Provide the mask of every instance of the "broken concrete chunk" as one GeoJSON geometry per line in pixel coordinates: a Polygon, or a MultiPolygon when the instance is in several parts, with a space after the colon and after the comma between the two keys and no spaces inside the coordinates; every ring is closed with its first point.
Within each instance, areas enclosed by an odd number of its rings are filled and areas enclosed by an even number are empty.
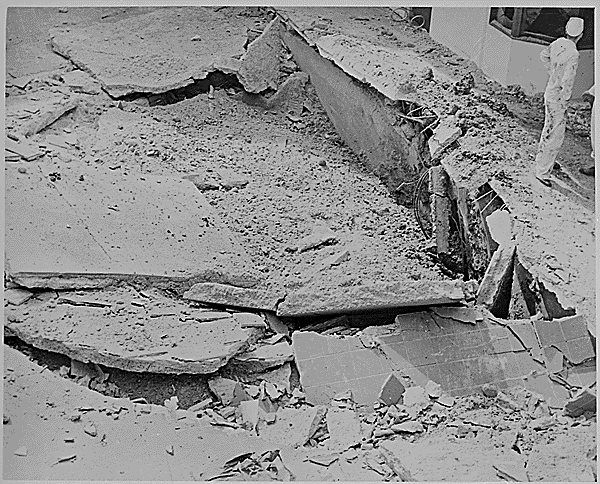
{"type": "Polygon", "coordinates": [[[74,109],[78,106],[78,100],[70,100],[57,106],[52,110],[38,117],[27,126],[24,131],[24,135],[28,137],[38,133],[55,122],[61,117],[74,109]]]}
{"type": "Polygon", "coordinates": [[[230,405],[237,405],[242,401],[250,398],[243,389],[240,383],[226,378],[217,377],[208,381],[209,387],[223,405],[227,406],[230,405]]]}
{"type": "Polygon", "coordinates": [[[252,351],[237,355],[231,360],[231,364],[237,367],[242,367],[249,371],[257,372],[266,370],[273,367],[280,366],[294,359],[293,351],[291,345],[284,341],[273,345],[262,345],[252,351]]]}
{"type": "Polygon", "coordinates": [[[288,447],[299,447],[308,441],[310,431],[314,421],[317,417],[322,419],[322,414],[318,417],[318,407],[303,407],[299,409],[289,408],[280,408],[276,413],[277,418],[275,423],[264,428],[261,433],[261,438],[270,443],[288,447]]]}
{"type": "Polygon", "coordinates": [[[96,426],[92,423],[90,423],[84,427],[84,432],[92,437],[96,437],[98,433],[97,432],[96,426]]]}
{"type": "Polygon", "coordinates": [[[407,482],[416,481],[409,469],[403,464],[402,457],[402,453],[396,452],[394,448],[387,446],[388,442],[385,442],[380,448],[381,454],[387,465],[391,468],[401,481],[407,482]]]}
{"type": "Polygon", "coordinates": [[[44,155],[44,152],[36,145],[27,141],[23,140],[16,142],[6,136],[5,141],[5,150],[14,153],[18,155],[27,161],[32,161],[44,155]]]}
{"type": "Polygon", "coordinates": [[[501,295],[509,293],[512,283],[513,272],[516,249],[516,245],[509,245],[505,246],[500,246],[494,253],[482,280],[477,295],[477,304],[484,306],[494,313],[496,308],[501,304],[501,295]]]}
{"type": "Polygon", "coordinates": [[[456,116],[448,116],[442,120],[436,129],[434,129],[434,134],[428,141],[429,148],[432,158],[434,158],[445,148],[458,139],[461,135],[461,130],[457,125],[457,120],[456,116]]]}
{"type": "Polygon", "coordinates": [[[256,314],[252,313],[234,313],[233,316],[240,325],[240,327],[245,328],[253,327],[256,328],[266,329],[267,326],[263,318],[256,314]]]}
{"type": "Polygon", "coordinates": [[[11,305],[18,306],[22,304],[27,301],[33,297],[33,293],[25,289],[17,288],[4,289],[4,298],[7,303],[11,305]]]}
{"type": "Polygon", "coordinates": [[[240,408],[242,413],[242,417],[243,425],[247,430],[255,430],[258,423],[259,413],[259,400],[247,400],[240,402],[240,408]]]}
{"type": "Polygon", "coordinates": [[[278,306],[277,316],[293,317],[351,313],[406,307],[422,306],[458,302],[464,300],[463,281],[411,281],[367,285],[339,288],[329,288],[316,292],[301,291],[288,294],[285,300],[278,306]]]}
{"type": "Polygon", "coordinates": [[[483,316],[480,310],[476,308],[441,307],[431,308],[431,311],[440,317],[445,318],[449,318],[458,321],[471,324],[476,324],[477,321],[483,321],[483,316]]]}
{"type": "Polygon", "coordinates": [[[283,295],[254,289],[248,289],[216,283],[200,283],[195,285],[183,295],[184,299],[211,304],[216,304],[234,307],[260,309],[275,312],[279,301],[283,295]]]}
{"type": "Polygon", "coordinates": [[[408,421],[393,425],[392,425],[391,429],[395,432],[400,433],[411,433],[409,434],[415,433],[424,432],[424,428],[422,424],[417,421],[412,420],[408,421]]]}
{"type": "Polygon", "coordinates": [[[428,397],[424,388],[419,386],[407,388],[403,395],[403,404],[408,407],[413,406],[418,406],[429,405],[430,402],[428,397]]]}
{"type": "Polygon", "coordinates": [[[326,417],[330,438],[327,444],[330,449],[341,451],[360,443],[361,439],[361,426],[356,414],[353,410],[338,408],[330,408],[327,413],[326,417]]]}
{"type": "Polygon", "coordinates": [[[213,402],[212,398],[207,398],[195,404],[188,408],[188,412],[196,413],[202,410],[207,407],[213,402]]]}
{"type": "Polygon", "coordinates": [[[596,388],[590,388],[588,387],[581,390],[572,398],[567,402],[564,408],[565,414],[572,417],[577,417],[588,411],[596,412],[596,388]]]}
{"type": "Polygon", "coordinates": [[[388,406],[397,404],[401,399],[405,391],[405,387],[397,377],[393,373],[389,375],[389,376],[382,386],[379,396],[379,400],[388,406]]]}
{"type": "Polygon", "coordinates": [[[22,446],[20,447],[14,451],[14,455],[22,457],[26,457],[27,455],[27,448],[24,446],[22,446]]]}
{"type": "Polygon", "coordinates": [[[274,313],[270,312],[264,312],[262,314],[266,321],[270,329],[275,333],[284,335],[289,336],[289,327],[278,318],[274,313]]]}
{"type": "Polygon", "coordinates": [[[439,398],[442,394],[442,390],[441,385],[431,380],[429,380],[426,385],[425,390],[427,394],[430,398],[439,398]]]}

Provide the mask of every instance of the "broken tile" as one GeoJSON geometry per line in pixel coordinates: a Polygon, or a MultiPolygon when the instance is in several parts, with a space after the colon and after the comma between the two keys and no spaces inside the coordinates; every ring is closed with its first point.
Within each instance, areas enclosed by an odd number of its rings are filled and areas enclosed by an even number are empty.
{"type": "Polygon", "coordinates": [[[588,388],[590,387],[582,389],[573,397],[568,400],[564,407],[565,414],[572,417],[577,417],[587,411],[596,411],[596,388],[588,388]]]}
{"type": "Polygon", "coordinates": [[[275,312],[278,302],[283,296],[273,292],[264,291],[256,289],[249,289],[216,283],[198,283],[193,286],[183,295],[184,299],[211,304],[216,304],[233,307],[260,309],[275,312]]]}
{"type": "Polygon", "coordinates": [[[392,373],[391,373],[384,383],[381,389],[378,399],[387,405],[394,405],[400,401],[405,390],[404,386],[398,378],[392,373]]]}
{"type": "Polygon", "coordinates": [[[573,387],[577,387],[581,388],[586,387],[592,384],[597,381],[596,372],[596,366],[585,366],[582,365],[574,367],[568,369],[567,377],[566,379],[569,385],[573,387]]]}
{"type": "Polygon", "coordinates": [[[549,405],[553,408],[560,408],[564,406],[569,397],[569,394],[565,387],[551,380],[545,372],[538,371],[534,371],[524,379],[525,387],[528,390],[537,392],[543,395],[549,405]]]}
{"type": "Polygon", "coordinates": [[[359,337],[338,338],[331,336],[325,336],[312,332],[302,332],[293,333],[292,344],[296,362],[300,375],[300,381],[305,392],[307,401],[314,404],[328,404],[333,396],[342,391],[352,389],[356,404],[363,405],[369,405],[374,403],[377,399],[383,384],[393,370],[384,358],[379,356],[374,350],[365,349],[359,337]]]}
{"type": "Polygon", "coordinates": [[[356,414],[353,410],[337,408],[330,408],[327,413],[326,417],[330,438],[327,443],[328,448],[342,451],[348,448],[360,443],[361,439],[361,426],[356,414]]]}

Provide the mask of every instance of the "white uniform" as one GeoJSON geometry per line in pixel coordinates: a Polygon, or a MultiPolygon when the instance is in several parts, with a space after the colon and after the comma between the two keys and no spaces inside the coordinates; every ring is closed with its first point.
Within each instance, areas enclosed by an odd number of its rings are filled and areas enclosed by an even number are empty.
{"type": "MultiPolygon", "coordinates": [[[[591,134],[590,132],[592,150],[591,155],[592,158],[595,158],[595,108],[596,104],[594,99],[594,101],[591,112],[591,134]]],[[[595,97],[595,84],[586,92],[595,97]]]]}
{"type": "Polygon", "coordinates": [[[545,104],[545,121],[540,140],[536,157],[536,177],[541,178],[549,178],[556,158],[564,140],[566,122],[565,118],[568,100],[570,99],[575,78],[579,59],[579,53],[574,42],[566,38],[559,38],[542,51],[540,57],[549,72],[549,80],[544,94],[545,104]]]}

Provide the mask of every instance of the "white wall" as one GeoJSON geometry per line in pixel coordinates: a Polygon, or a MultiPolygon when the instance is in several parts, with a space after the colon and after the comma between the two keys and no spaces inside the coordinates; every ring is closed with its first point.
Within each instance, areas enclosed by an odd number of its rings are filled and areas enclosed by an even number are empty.
{"type": "MultiPolygon", "coordinates": [[[[512,39],[489,24],[490,7],[432,7],[430,34],[433,39],[449,48],[457,54],[473,61],[490,78],[505,86],[516,84],[520,84],[528,95],[544,91],[548,75],[539,57],[543,45],[512,39]]],[[[594,83],[594,50],[580,51],[580,60],[572,95],[573,99],[578,97],[594,83]]]]}

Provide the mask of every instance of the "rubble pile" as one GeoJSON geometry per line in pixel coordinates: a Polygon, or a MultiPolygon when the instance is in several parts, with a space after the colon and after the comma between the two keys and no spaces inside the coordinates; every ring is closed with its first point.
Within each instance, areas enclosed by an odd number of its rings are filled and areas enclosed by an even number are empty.
{"type": "MultiPolygon", "coordinates": [[[[56,24],[51,32],[51,48],[72,63],[48,72],[10,74],[6,90],[6,199],[4,431],[7,478],[62,479],[262,480],[461,481],[596,480],[596,357],[589,284],[572,276],[580,266],[583,280],[592,270],[577,257],[589,250],[591,211],[562,222],[575,225],[572,248],[554,252],[547,239],[555,211],[544,192],[524,186],[517,169],[530,153],[515,152],[515,167],[504,169],[511,113],[505,103],[478,89],[479,74],[450,75],[414,53],[386,9],[324,10],[317,17],[312,9],[245,7],[176,7],[78,25],[56,24]],[[432,235],[425,239],[409,209],[398,204],[430,167],[432,235]],[[439,265],[450,254],[462,260],[462,275],[439,265]],[[382,153],[398,165],[363,167],[382,153]],[[540,216],[532,216],[528,204],[540,202],[540,216]]],[[[60,9],[51,14],[76,19],[73,9],[60,9]]]]}

